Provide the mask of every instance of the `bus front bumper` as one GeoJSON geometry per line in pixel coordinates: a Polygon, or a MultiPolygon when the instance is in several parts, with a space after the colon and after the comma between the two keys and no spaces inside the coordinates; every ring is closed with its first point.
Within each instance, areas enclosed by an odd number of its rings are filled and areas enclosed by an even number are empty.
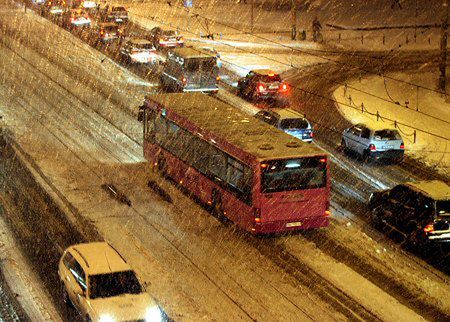
{"type": "Polygon", "coordinates": [[[302,218],[297,220],[283,221],[267,222],[255,223],[251,230],[252,233],[259,234],[278,233],[299,230],[313,229],[317,228],[326,227],[329,225],[329,217],[322,216],[320,217],[316,217],[302,218]]]}

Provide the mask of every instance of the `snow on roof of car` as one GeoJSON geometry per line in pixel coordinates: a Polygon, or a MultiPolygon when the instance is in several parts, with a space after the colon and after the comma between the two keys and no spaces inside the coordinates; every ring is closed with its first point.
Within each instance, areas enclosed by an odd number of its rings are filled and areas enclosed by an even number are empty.
{"type": "Polygon", "coordinates": [[[134,44],[142,45],[145,44],[151,44],[151,42],[149,40],[140,38],[130,38],[129,41],[130,42],[134,44]]]}
{"type": "Polygon", "coordinates": [[[421,191],[426,194],[430,197],[435,200],[450,200],[450,186],[443,182],[438,180],[433,180],[429,181],[408,182],[407,185],[421,191]]]}
{"type": "Polygon", "coordinates": [[[69,249],[73,249],[73,253],[79,257],[84,261],[87,268],[87,273],[91,275],[124,271],[131,270],[131,268],[117,251],[105,242],[94,242],[90,243],[84,243],[71,246],[69,249]]]}
{"type": "Polygon", "coordinates": [[[194,48],[190,47],[184,47],[180,48],[177,48],[173,50],[173,55],[187,59],[190,58],[209,58],[214,57],[216,56],[211,53],[207,52],[194,48]]]}
{"type": "Polygon", "coordinates": [[[99,25],[97,26],[102,27],[118,27],[116,28],[120,27],[115,23],[111,22],[101,22],[97,24],[99,25]]]}
{"type": "Polygon", "coordinates": [[[273,71],[269,69],[254,69],[256,70],[252,70],[252,72],[257,74],[269,76],[272,75],[279,75],[273,71]]]}
{"type": "Polygon", "coordinates": [[[397,131],[397,130],[394,126],[386,124],[382,122],[377,122],[363,123],[363,122],[355,125],[355,126],[362,125],[369,129],[374,131],[385,130],[392,130],[397,131]]]}
{"type": "Polygon", "coordinates": [[[277,113],[280,117],[281,119],[290,118],[300,118],[305,119],[304,115],[290,108],[271,108],[270,111],[277,113]]]}

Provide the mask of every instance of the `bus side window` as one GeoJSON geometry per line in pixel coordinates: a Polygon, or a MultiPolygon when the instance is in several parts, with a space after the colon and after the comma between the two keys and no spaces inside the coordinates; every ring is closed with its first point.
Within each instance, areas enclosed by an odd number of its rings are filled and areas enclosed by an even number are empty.
{"type": "Polygon", "coordinates": [[[145,139],[151,142],[153,142],[155,139],[155,127],[156,113],[153,112],[155,111],[150,110],[146,110],[145,112],[146,117],[145,122],[145,139]]]}
{"type": "Polygon", "coordinates": [[[166,137],[166,131],[167,129],[166,122],[165,118],[160,115],[158,115],[155,119],[154,123],[155,133],[155,139],[156,143],[157,143],[163,147],[166,147],[165,141],[166,137]]]}

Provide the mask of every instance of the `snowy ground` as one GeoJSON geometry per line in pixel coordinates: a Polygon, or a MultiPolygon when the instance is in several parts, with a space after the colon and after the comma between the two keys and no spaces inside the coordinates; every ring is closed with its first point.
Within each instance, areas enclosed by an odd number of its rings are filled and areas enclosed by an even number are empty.
{"type": "MultiPolygon", "coordinates": [[[[390,127],[395,126],[393,121],[383,120],[383,117],[399,122],[398,128],[405,142],[405,151],[407,155],[422,161],[428,166],[435,168],[445,175],[449,175],[450,157],[450,104],[442,94],[385,78],[376,76],[350,82],[347,89],[343,86],[339,87],[334,93],[335,100],[344,104],[337,104],[343,116],[353,123],[365,122],[370,123],[380,123],[390,127]],[[368,90],[377,96],[368,95],[362,92],[368,90]],[[365,105],[363,113],[360,104],[365,105]],[[377,118],[377,112],[381,117],[377,118]]],[[[388,76],[433,89],[436,85],[437,74],[421,72],[409,74],[400,73],[388,76]]]]}
{"type": "Polygon", "coordinates": [[[16,298],[28,317],[33,321],[56,321],[61,319],[50,298],[46,291],[41,288],[38,278],[33,272],[28,263],[21,253],[20,247],[16,242],[13,234],[8,227],[1,215],[0,217],[0,255],[1,269],[12,292],[17,295],[16,298]]]}
{"type": "MultiPolygon", "coordinates": [[[[140,276],[150,284],[149,290],[177,320],[307,320],[329,320],[344,319],[334,309],[261,253],[254,245],[258,240],[250,242],[232,228],[219,223],[171,184],[150,173],[142,157],[140,124],[124,108],[133,109],[141,100],[142,82],[112,62],[102,63],[103,56],[46,21],[31,14],[19,13],[18,20],[13,17],[6,21],[7,28],[21,30],[13,43],[8,36],[1,41],[15,51],[17,55],[12,55],[9,49],[2,47],[0,53],[5,60],[5,67],[1,72],[2,86],[0,91],[1,111],[19,143],[33,158],[55,187],[88,219],[93,222],[107,240],[111,242],[138,270],[140,276]],[[129,196],[133,204],[132,209],[115,202],[99,186],[106,182],[114,183],[129,196]],[[176,201],[173,205],[163,202],[146,187],[147,178],[157,179],[176,201]],[[44,44],[39,37],[45,30],[58,37],[49,37],[44,44]],[[21,57],[32,64],[24,63],[21,57]],[[49,82],[49,77],[57,82],[49,82]]],[[[326,233],[329,237],[351,245],[363,258],[399,277],[414,294],[426,294],[430,302],[449,313],[449,304],[444,301],[450,294],[449,285],[442,276],[423,268],[423,263],[413,260],[397,249],[375,241],[362,232],[362,227],[347,226],[345,222],[335,221],[326,233]]],[[[269,242],[282,246],[306,265],[319,272],[323,278],[333,282],[346,293],[362,302],[374,314],[384,320],[421,320],[418,316],[379,287],[371,283],[348,267],[324,254],[311,243],[297,235],[269,242]],[[342,283],[342,276],[337,275],[344,272],[348,282],[342,283]],[[311,256],[305,258],[306,249],[311,256]],[[368,289],[372,295],[367,297],[368,289]]]]}

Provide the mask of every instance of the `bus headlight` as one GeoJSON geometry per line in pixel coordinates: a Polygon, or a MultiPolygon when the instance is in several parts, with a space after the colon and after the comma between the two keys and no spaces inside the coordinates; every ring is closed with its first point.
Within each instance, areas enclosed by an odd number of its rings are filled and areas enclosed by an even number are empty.
{"type": "Polygon", "coordinates": [[[154,307],[149,307],[146,312],[145,320],[148,322],[160,322],[162,319],[161,311],[159,307],[157,306],[152,306],[154,307]]]}

